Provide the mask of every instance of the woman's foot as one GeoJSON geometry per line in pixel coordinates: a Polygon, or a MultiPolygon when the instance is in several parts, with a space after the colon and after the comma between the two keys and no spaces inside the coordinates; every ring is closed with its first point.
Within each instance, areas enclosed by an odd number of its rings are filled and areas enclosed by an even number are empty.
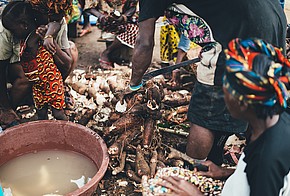
{"type": "Polygon", "coordinates": [[[79,33],[79,37],[81,37],[92,32],[91,28],[89,27],[90,28],[81,29],[83,30],[79,33]]]}
{"type": "Polygon", "coordinates": [[[111,59],[109,59],[106,51],[108,50],[106,50],[102,52],[99,59],[100,67],[101,68],[105,70],[109,70],[114,68],[114,63],[109,60],[111,59]]]}
{"type": "Polygon", "coordinates": [[[105,70],[110,70],[114,68],[113,66],[113,62],[103,60],[100,58],[99,57],[100,68],[104,69],[105,70]]]}
{"type": "Polygon", "coordinates": [[[52,113],[55,119],[58,120],[66,120],[67,122],[68,119],[66,115],[65,114],[64,110],[62,109],[56,109],[52,107],[51,110],[52,108],[52,113]]]}

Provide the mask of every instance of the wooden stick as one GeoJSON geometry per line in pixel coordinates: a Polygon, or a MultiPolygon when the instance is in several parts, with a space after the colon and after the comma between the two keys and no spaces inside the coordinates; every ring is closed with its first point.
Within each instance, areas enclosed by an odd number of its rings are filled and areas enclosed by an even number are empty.
{"type": "Polygon", "coordinates": [[[185,160],[186,161],[190,163],[190,164],[194,164],[196,163],[195,159],[194,159],[183,153],[171,147],[164,144],[161,145],[163,145],[170,149],[170,153],[168,155],[166,159],[172,159],[172,158],[185,160]]]}
{"type": "Polygon", "coordinates": [[[159,130],[169,133],[173,133],[179,135],[187,137],[189,134],[189,133],[184,131],[181,129],[171,129],[162,127],[158,127],[159,130]]]}

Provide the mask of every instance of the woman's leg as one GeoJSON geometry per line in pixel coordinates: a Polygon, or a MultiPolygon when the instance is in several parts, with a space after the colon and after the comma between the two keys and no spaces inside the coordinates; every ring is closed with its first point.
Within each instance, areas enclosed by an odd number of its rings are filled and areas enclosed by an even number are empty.
{"type": "MultiPolygon", "coordinates": [[[[73,42],[69,41],[70,47],[69,49],[60,50],[60,53],[62,54],[58,54],[58,58],[57,59],[55,55],[54,58],[55,62],[62,75],[63,81],[65,81],[65,80],[75,68],[77,64],[78,56],[78,51],[75,44],[73,42]],[[65,61],[61,59],[61,58],[68,59],[65,61]]],[[[58,45],[57,47],[59,47],[58,45]]]]}
{"type": "Polygon", "coordinates": [[[90,17],[88,12],[85,10],[84,10],[82,14],[84,19],[84,23],[83,28],[79,35],[79,37],[81,37],[87,34],[92,32],[91,27],[90,21],[89,18],[90,17]]]}
{"type": "Polygon", "coordinates": [[[68,71],[68,75],[70,75],[75,68],[76,68],[78,59],[78,50],[74,42],[70,41],[69,42],[70,46],[70,50],[72,61],[70,68],[68,71]]]}
{"type": "Polygon", "coordinates": [[[84,9],[85,4],[85,0],[78,0],[78,4],[79,3],[81,9],[84,9]]]}
{"type": "Polygon", "coordinates": [[[48,109],[47,105],[41,108],[42,109],[37,109],[38,119],[39,120],[47,120],[48,118],[48,109]]]}
{"type": "Polygon", "coordinates": [[[186,154],[191,157],[198,160],[202,160],[206,159],[209,153],[210,152],[214,142],[214,134],[208,129],[195,124],[193,124],[191,123],[190,129],[190,133],[187,139],[186,154]]]}
{"type": "Polygon", "coordinates": [[[118,39],[114,39],[114,41],[101,53],[99,61],[100,61],[100,67],[104,69],[112,69],[113,67],[113,62],[111,62],[109,57],[110,53],[111,53],[122,46],[122,44],[118,39]]]}
{"type": "Polygon", "coordinates": [[[59,110],[61,109],[56,109],[52,107],[51,110],[52,108],[52,113],[54,117],[58,120],[68,120],[67,116],[65,114],[63,109],[59,110]]]}
{"type": "Polygon", "coordinates": [[[18,63],[16,63],[9,66],[8,67],[8,71],[9,77],[12,81],[12,87],[10,93],[11,98],[11,102],[13,109],[16,109],[26,96],[30,94],[32,95],[32,84],[30,83],[25,75],[21,65],[18,63]]]}

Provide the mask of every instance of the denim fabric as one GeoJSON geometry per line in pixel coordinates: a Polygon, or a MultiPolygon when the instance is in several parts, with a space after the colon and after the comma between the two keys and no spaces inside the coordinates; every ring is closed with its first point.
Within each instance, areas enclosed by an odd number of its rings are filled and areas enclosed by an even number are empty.
{"type": "Polygon", "coordinates": [[[183,34],[181,34],[179,43],[177,47],[178,48],[184,51],[184,52],[188,52],[190,48],[190,45],[191,41],[183,34]]]}
{"type": "Polygon", "coordinates": [[[207,85],[197,82],[194,87],[189,107],[188,114],[188,118],[191,123],[201,126],[208,129],[212,131],[220,131],[234,133],[238,133],[245,132],[247,127],[247,123],[233,118],[227,109],[224,101],[222,87],[220,86],[215,86],[207,85]]]}

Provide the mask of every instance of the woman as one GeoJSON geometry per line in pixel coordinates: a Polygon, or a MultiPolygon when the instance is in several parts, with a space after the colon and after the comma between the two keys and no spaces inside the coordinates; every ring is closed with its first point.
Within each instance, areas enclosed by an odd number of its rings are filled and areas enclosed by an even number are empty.
{"type": "Polygon", "coordinates": [[[79,36],[81,37],[86,34],[91,32],[90,22],[89,21],[88,14],[92,14],[98,18],[97,25],[102,31],[102,32],[109,33],[109,35],[115,35],[115,38],[113,38],[112,42],[100,55],[99,61],[101,69],[113,69],[115,60],[111,56],[123,46],[127,46],[134,49],[135,42],[138,32],[138,27],[137,22],[138,18],[137,9],[138,0],[80,0],[80,5],[83,10],[84,22],[84,26],[79,36]]]}
{"type": "Polygon", "coordinates": [[[11,3],[7,5],[3,12],[2,19],[3,26],[11,32],[14,36],[20,40],[20,63],[27,78],[32,85],[33,96],[39,119],[48,119],[48,107],[51,106],[52,113],[55,118],[59,120],[68,120],[64,113],[63,108],[65,107],[64,96],[63,79],[60,72],[55,63],[53,56],[58,57],[62,51],[58,44],[55,44],[55,53],[52,54],[44,47],[42,38],[36,33],[37,27],[34,18],[31,14],[32,10],[32,5],[20,1],[16,3],[11,3]],[[16,18],[15,20],[11,20],[11,18],[16,18]]]}
{"type": "MultiPolygon", "coordinates": [[[[233,117],[249,122],[251,134],[247,145],[240,159],[236,170],[228,179],[223,190],[222,195],[290,195],[290,155],[290,145],[289,141],[290,137],[290,115],[284,111],[287,106],[287,102],[290,77],[290,63],[282,54],[280,49],[276,48],[260,39],[245,39],[247,40],[234,39],[229,44],[229,49],[225,51],[227,55],[226,68],[223,84],[224,96],[227,107],[233,117]]],[[[183,180],[176,178],[170,177],[164,179],[161,185],[171,189],[173,195],[203,195],[195,186],[183,180]]],[[[212,162],[208,161],[202,164],[209,166],[209,172],[199,172],[199,174],[211,177],[222,178],[229,176],[232,171],[221,168],[215,165],[212,162]]]]}
{"type": "MultiPolygon", "coordinates": [[[[20,45],[18,40],[13,37],[10,31],[4,28],[0,20],[0,41],[1,45],[0,54],[0,125],[5,128],[18,124],[19,119],[14,110],[20,103],[23,99],[24,96],[30,93],[30,87],[29,82],[25,76],[22,68],[19,63],[19,53],[20,45]],[[13,84],[10,95],[8,98],[6,80],[9,79],[13,84]],[[8,68],[9,78],[7,73],[8,68]]],[[[63,1],[37,0],[27,0],[33,7],[33,11],[29,14],[34,15],[37,25],[43,25],[38,28],[38,33],[44,38],[44,45],[48,51],[52,54],[56,52],[56,43],[61,47],[62,51],[59,52],[60,55],[54,55],[54,60],[62,74],[64,80],[72,71],[76,65],[78,56],[78,51],[73,42],[69,42],[67,36],[66,24],[63,18],[64,14],[71,9],[70,8],[71,0],[63,1]]],[[[11,3],[17,4],[22,1],[12,1],[11,3]]],[[[12,17],[12,21],[16,19],[16,17],[12,17]]],[[[17,15],[17,13],[11,13],[13,14],[17,15]]]]}
{"type": "Polygon", "coordinates": [[[26,0],[31,4],[33,8],[33,12],[37,25],[40,26],[37,31],[38,34],[43,37],[43,44],[46,49],[53,54],[56,52],[55,49],[56,48],[55,41],[62,49],[63,53],[66,57],[66,59],[59,61],[55,58],[56,63],[62,74],[64,80],[66,79],[76,66],[78,55],[76,47],[74,43],[68,40],[68,34],[67,25],[65,17],[67,14],[71,12],[72,6],[72,0],[58,0],[54,1],[48,0],[26,0]],[[47,28],[43,28],[43,25],[46,25],[47,28]]]}
{"type": "Polygon", "coordinates": [[[87,34],[92,32],[91,27],[92,29],[90,22],[89,17],[91,13],[97,17],[100,17],[99,9],[100,11],[102,3],[101,1],[93,0],[79,0],[79,5],[82,11],[83,18],[84,22],[83,28],[79,34],[79,37],[82,37],[87,34]]]}

